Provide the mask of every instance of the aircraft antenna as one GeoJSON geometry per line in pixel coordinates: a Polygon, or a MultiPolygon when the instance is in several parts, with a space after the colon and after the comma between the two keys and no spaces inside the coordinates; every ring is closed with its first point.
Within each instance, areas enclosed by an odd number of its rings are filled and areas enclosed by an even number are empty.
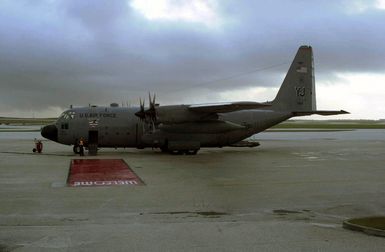
{"type": "Polygon", "coordinates": [[[215,83],[231,80],[239,77],[266,70],[289,64],[292,61],[288,61],[260,68],[258,68],[253,70],[240,73],[232,75],[226,77],[213,80],[207,81],[193,85],[190,86],[177,89],[172,90],[174,91],[180,91],[188,89],[197,88],[195,87],[206,86],[215,83]]]}

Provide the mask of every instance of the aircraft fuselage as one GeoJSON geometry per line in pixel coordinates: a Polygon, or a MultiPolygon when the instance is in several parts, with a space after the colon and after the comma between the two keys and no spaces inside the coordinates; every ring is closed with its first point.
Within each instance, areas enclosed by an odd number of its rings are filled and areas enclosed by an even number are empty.
{"type": "Polygon", "coordinates": [[[229,113],[219,114],[220,123],[216,120],[211,120],[195,122],[190,122],[162,125],[158,125],[155,130],[148,129],[148,125],[135,115],[139,108],[109,107],[85,107],[83,108],[75,108],[65,111],[55,123],[57,130],[57,136],[47,137],[50,139],[62,144],[71,145],[76,144],[79,139],[83,138],[86,143],[93,140],[89,139],[94,137],[98,147],[133,147],[140,148],[161,146],[165,141],[170,142],[199,142],[200,147],[221,147],[236,143],[252,135],[262,131],[291,117],[291,113],[287,112],[280,112],[269,110],[246,110],[233,112],[229,113]]]}

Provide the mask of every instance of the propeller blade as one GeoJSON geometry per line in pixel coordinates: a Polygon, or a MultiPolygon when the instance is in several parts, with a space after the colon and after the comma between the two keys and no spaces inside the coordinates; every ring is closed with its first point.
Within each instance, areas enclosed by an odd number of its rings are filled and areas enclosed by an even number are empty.
{"type": "Polygon", "coordinates": [[[149,100],[149,107],[146,111],[145,106],[145,99],[141,100],[143,99],[139,98],[140,108],[140,110],[134,114],[138,117],[143,121],[146,123],[144,124],[150,124],[153,131],[156,129],[155,125],[157,125],[156,106],[156,95],[155,93],[152,97],[151,95],[150,91],[148,94],[149,100]]]}
{"type": "Polygon", "coordinates": [[[144,111],[145,100],[142,101],[141,97],[140,99],[139,97],[140,109],[139,111],[134,114],[142,120],[144,120],[146,116],[145,109],[144,111]]]}
{"type": "Polygon", "coordinates": [[[149,97],[149,106],[151,110],[152,104],[152,100],[150,92],[148,93],[149,97]]]}
{"type": "Polygon", "coordinates": [[[156,102],[155,104],[156,98],[156,94],[152,95],[154,96],[152,98],[150,91],[149,93],[149,99],[150,109],[153,110],[155,109],[156,102]]]}
{"type": "Polygon", "coordinates": [[[144,104],[145,106],[144,102],[145,103],[144,99],[143,102],[141,98],[140,99],[140,110],[144,112],[144,104]]]}

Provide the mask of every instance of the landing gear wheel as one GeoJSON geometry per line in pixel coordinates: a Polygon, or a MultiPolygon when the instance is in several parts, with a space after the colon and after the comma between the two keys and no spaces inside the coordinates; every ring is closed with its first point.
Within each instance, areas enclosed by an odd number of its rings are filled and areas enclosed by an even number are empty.
{"type": "Polygon", "coordinates": [[[199,150],[172,150],[174,151],[169,151],[170,154],[175,155],[196,155],[198,151],[199,150]]]}
{"type": "Polygon", "coordinates": [[[186,153],[184,154],[189,155],[196,155],[198,151],[199,150],[188,150],[184,152],[186,153]]]}
{"type": "Polygon", "coordinates": [[[184,151],[178,150],[170,150],[169,153],[173,155],[183,155],[184,153],[184,151]]]}
{"type": "Polygon", "coordinates": [[[168,148],[168,139],[166,139],[164,143],[160,148],[161,152],[164,153],[170,153],[171,152],[168,148]]]}
{"type": "Polygon", "coordinates": [[[165,147],[160,147],[160,149],[162,153],[166,153],[169,152],[167,148],[165,147]]]}
{"type": "Polygon", "coordinates": [[[75,154],[79,154],[80,153],[80,149],[79,145],[75,145],[74,144],[73,151],[75,154]]]}

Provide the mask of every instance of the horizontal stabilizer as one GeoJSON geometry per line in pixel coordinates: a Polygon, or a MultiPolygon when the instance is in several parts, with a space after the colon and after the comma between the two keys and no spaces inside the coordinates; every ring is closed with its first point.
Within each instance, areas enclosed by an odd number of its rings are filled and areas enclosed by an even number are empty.
{"type": "Polygon", "coordinates": [[[338,111],[304,111],[292,112],[293,114],[293,116],[303,116],[312,115],[314,114],[326,116],[333,115],[346,114],[350,114],[349,112],[342,110],[338,111]]]}
{"type": "Polygon", "coordinates": [[[200,104],[192,105],[188,106],[188,110],[196,112],[201,113],[226,113],[243,110],[257,109],[264,108],[272,105],[268,104],[255,102],[230,102],[228,103],[218,103],[200,104]]]}

